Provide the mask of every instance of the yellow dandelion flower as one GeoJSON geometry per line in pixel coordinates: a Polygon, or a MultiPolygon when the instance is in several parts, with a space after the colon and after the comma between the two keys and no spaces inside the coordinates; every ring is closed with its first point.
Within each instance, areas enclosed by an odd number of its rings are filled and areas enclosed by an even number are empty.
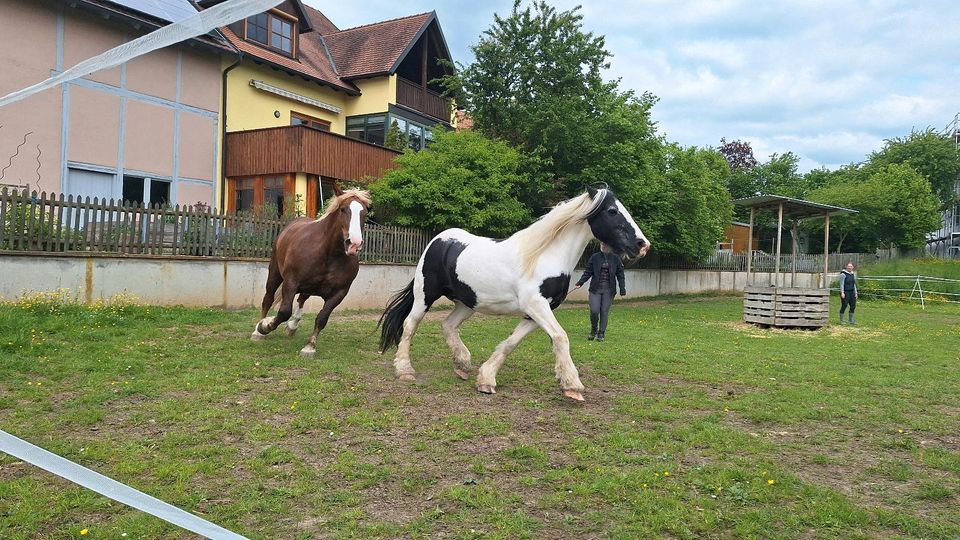
{"type": "Polygon", "coordinates": [[[773,479],[768,479],[767,481],[768,485],[772,485],[775,484],[775,480],[773,479]]]}
{"type": "Polygon", "coordinates": [[[89,534],[89,529],[85,528],[80,531],[80,535],[84,536],[89,534]]]}
{"type": "Polygon", "coordinates": [[[642,485],[643,488],[647,488],[648,486],[648,484],[644,483],[642,485]]]}
{"type": "Polygon", "coordinates": [[[904,430],[903,429],[898,429],[898,433],[902,433],[900,434],[904,433],[904,430]]]}
{"type": "Polygon", "coordinates": [[[670,475],[669,471],[665,471],[663,474],[664,476],[668,476],[670,475]]]}

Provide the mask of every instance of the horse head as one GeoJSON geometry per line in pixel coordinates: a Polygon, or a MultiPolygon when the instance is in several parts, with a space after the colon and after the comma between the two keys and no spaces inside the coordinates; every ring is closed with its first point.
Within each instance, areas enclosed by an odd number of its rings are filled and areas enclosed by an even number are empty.
{"type": "Polygon", "coordinates": [[[605,188],[598,189],[593,187],[588,187],[586,191],[595,204],[587,218],[592,232],[597,239],[606,244],[618,255],[625,255],[632,258],[645,256],[650,248],[650,243],[625,207],[617,198],[612,190],[605,188]]]}
{"type": "Polygon", "coordinates": [[[362,226],[366,219],[368,212],[372,209],[370,195],[367,191],[353,189],[344,191],[343,194],[339,195],[334,203],[336,207],[330,209],[341,235],[343,247],[347,255],[357,255],[362,248],[363,243],[362,226]]]}

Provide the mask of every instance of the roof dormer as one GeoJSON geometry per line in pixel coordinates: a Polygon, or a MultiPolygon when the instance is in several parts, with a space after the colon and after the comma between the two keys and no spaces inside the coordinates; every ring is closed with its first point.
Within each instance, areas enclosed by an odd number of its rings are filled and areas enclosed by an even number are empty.
{"type": "MultiPolygon", "coordinates": [[[[264,13],[257,14],[228,26],[238,37],[256,45],[280,54],[297,59],[299,47],[299,35],[313,30],[308,14],[300,0],[286,0],[274,8],[264,13]]],[[[202,0],[199,5],[206,7],[218,4],[224,0],[202,0]]]]}

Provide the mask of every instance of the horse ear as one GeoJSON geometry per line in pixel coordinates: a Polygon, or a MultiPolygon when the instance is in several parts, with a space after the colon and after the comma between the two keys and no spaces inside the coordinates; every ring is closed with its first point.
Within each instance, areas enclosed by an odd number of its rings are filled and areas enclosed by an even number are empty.
{"type": "Polygon", "coordinates": [[[598,190],[592,186],[587,186],[587,192],[588,194],[591,199],[595,199],[598,192],[598,190]]]}

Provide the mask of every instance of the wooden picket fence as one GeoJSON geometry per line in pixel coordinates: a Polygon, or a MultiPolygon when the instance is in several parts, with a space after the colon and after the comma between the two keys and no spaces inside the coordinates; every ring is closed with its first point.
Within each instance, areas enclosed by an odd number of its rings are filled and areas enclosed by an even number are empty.
{"type": "MultiPolygon", "coordinates": [[[[146,206],[140,203],[22,191],[10,191],[3,189],[0,196],[0,250],[59,252],[104,252],[166,256],[202,256],[236,258],[269,258],[275,240],[285,224],[284,220],[251,214],[218,214],[205,206],[177,205],[172,207],[146,206]]],[[[416,263],[431,237],[428,233],[419,230],[366,224],[364,237],[365,243],[360,259],[365,262],[416,263]]]]}

